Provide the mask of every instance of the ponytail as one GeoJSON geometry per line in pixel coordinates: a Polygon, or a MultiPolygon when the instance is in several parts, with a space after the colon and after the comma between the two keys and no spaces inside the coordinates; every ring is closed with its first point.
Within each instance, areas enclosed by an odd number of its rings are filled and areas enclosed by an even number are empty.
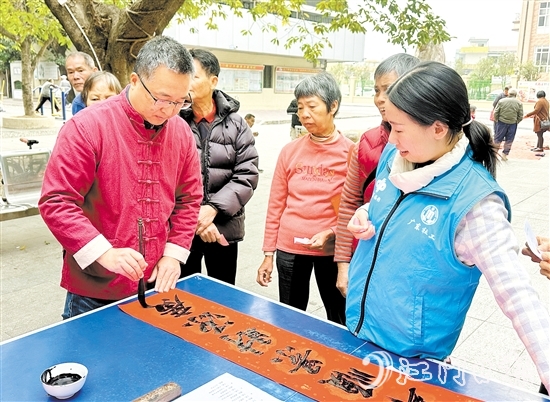
{"type": "Polygon", "coordinates": [[[489,172],[493,178],[496,178],[497,150],[493,142],[493,141],[490,129],[485,125],[473,119],[471,122],[463,127],[463,130],[470,143],[473,153],[473,159],[483,165],[489,172]]]}

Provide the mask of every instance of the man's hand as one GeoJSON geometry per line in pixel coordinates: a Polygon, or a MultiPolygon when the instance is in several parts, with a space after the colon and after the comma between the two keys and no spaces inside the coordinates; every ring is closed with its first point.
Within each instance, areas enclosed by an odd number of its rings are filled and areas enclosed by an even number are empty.
{"type": "Polygon", "coordinates": [[[133,281],[137,281],[144,276],[143,272],[147,266],[147,264],[140,253],[130,248],[111,248],[97,259],[96,261],[106,269],[117,274],[122,275],[133,281]]]}
{"type": "Polygon", "coordinates": [[[204,242],[211,243],[217,242],[220,238],[221,236],[215,224],[211,223],[208,227],[199,234],[200,237],[204,242]]]}
{"type": "Polygon", "coordinates": [[[354,236],[356,238],[360,240],[367,240],[373,237],[375,233],[375,228],[369,220],[367,211],[361,208],[358,208],[355,213],[348,223],[347,228],[354,236]]]}
{"type": "Polygon", "coordinates": [[[174,289],[181,273],[180,262],[172,257],[163,256],[158,262],[154,268],[148,282],[150,283],[155,281],[155,291],[160,293],[170,291],[168,290],[174,289]]]}
{"type": "Polygon", "coordinates": [[[202,205],[200,208],[196,232],[197,235],[201,236],[202,232],[208,228],[212,223],[214,219],[217,214],[217,210],[213,207],[209,205],[202,205]]]}
{"type": "Polygon", "coordinates": [[[264,260],[258,270],[256,282],[266,288],[271,281],[271,274],[273,270],[273,256],[264,256],[264,260]]]}
{"type": "Polygon", "coordinates": [[[337,288],[344,297],[348,296],[347,295],[348,283],[348,273],[349,265],[351,265],[347,262],[339,262],[337,263],[338,269],[338,273],[336,285],[337,288]]]}
{"type": "Polygon", "coordinates": [[[543,252],[542,255],[543,258],[539,264],[540,270],[541,275],[546,276],[549,280],[550,278],[550,252],[543,252]]]}

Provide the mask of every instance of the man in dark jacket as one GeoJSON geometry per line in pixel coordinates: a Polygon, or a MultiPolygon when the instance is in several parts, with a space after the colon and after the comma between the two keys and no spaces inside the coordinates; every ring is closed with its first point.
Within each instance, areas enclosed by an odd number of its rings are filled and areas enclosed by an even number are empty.
{"type": "Polygon", "coordinates": [[[180,111],[180,115],[190,126],[195,138],[201,164],[203,183],[203,199],[195,235],[188,260],[182,267],[182,277],[201,272],[201,264],[203,255],[208,275],[231,284],[235,283],[239,242],[244,239],[244,206],[251,198],[258,182],[258,154],[255,148],[253,134],[245,120],[238,114],[239,102],[216,88],[220,67],[216,56],[209,51],[193,48],[190,52],[194,60],[195,70],[190,92],[193,102],[192,108],[180,111]]]}

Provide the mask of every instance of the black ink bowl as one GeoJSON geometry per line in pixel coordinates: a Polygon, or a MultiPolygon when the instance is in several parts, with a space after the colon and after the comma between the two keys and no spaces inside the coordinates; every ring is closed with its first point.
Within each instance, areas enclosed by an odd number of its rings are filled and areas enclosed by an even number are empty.
{"type": "Polygon", "coordinates": [[[59,399],[66,399],[71,397],[83,387],[89,370],[84,365],[77,363],[62,363],[53,366],[45,370],[41,375],[41,382],[44,389],[49,395],[59,399]]]}

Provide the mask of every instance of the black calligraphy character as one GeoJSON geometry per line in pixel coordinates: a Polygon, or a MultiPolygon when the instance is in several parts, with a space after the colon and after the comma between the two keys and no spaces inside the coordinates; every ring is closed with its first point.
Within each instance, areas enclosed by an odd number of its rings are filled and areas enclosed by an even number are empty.
{"type": "MultiPolygon", "coordinates": [[[[310,374],[317,374],[320,370],[323,362],[314,359],[308,360],[308,356],[313,351],[308,349],[302,357],[302,353],[296,352],[294,354],[295,348],[287,345],[286,349],[280,349],[275,352],[281,356],[289,358],[291,362],[295,367],[288,372],[292,373],[296,373],[301,367],[310,374]]],[[[270,360],[274,363],[279,363],[283,361],[279,356],[270,360]]]]}
{"type": "Polygon", "coordinates": [[[373,396],[374,387],[371,384],[376,377],[367,373],[362,372],[353,368],[348,373],[344,373],[337,371],[332,371],[328,380],[319,380],[319,383],[332,385],[350,394],[356,394],[360,393],[365,399],[367,399],[373,396]]]}
{"type": "Polygon", "coordinates": [[[213,314],[209,312],[204,312],[198,316],[194,316],[189,318],[187,323],[182,326],[189,327],[198,324],[201,332],[207,333],[212,331],[216,333],[222,333],[226,327],[233,324],[234,322],[226,320],[226,316],[218,314],[213,314]],[[223,322],[216,322],[221,321],[223,322]]]}
{"type": "Polygon", "coordinates": [[[424,400],[421,396],[416,393],[416,388],[410,388],[409,390],[410,394],[409,395],[408,402],[424,402],[424,400]]]}
{"type": "Polygon", "coordinates": [[[155,309],[162,315],[171,315],[177,318],[182,316],[191,314],[190,310],[192,306],[185,306],[184,302],[180,301],[177,295],[175,295],[175,301],[171,301],[170,299],[163,299],[163,304],[156,304],[155,309]]]}
{"type": "Polygon", "coordinates": [[[255,342],[262,344],[271,344],[271,340],[267,334],[264,334],[258,331],[254,328],[251,328],[244,331],[240,331],[236,333],[237,339],[233,339],[226,335],[221,336],[220,338],[227,341],[235,344],[241,352],[250,352],[259,355],[265,353],[252,347],[255,342]]]}

